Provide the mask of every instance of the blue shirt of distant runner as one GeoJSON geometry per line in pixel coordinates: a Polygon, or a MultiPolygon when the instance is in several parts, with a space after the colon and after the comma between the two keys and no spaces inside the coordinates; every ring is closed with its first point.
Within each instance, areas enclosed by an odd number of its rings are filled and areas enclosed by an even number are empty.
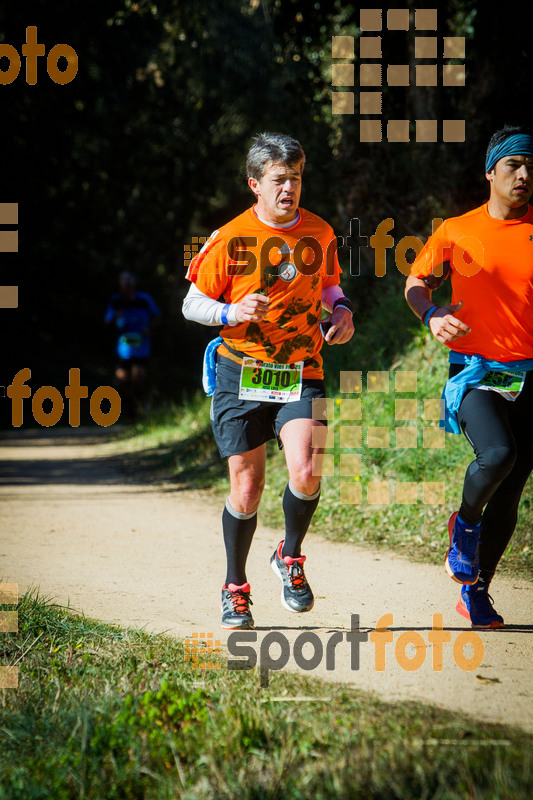
{"type": "Polygon", "coordinates": [[[126,298],[120,293],[113,295],[109,303],[105,316],[105,322],[114,322],[118,332],[116,351],[119,358],[126,360],[137,358],[147,358],[150,354],[150,337],[146,332],[152,319],[160,314],[158,307],[150,295],[143,292],[135,292],[134,298],[126,298]]]}

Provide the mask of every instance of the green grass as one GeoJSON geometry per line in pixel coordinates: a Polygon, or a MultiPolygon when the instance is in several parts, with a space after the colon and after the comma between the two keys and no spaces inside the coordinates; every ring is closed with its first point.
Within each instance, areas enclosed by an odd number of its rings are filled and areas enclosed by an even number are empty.
{"type": "MultiPolygon", "coordinates": [[[[330,423],[334,438],[333,446],[328,452],[333,457],[335,476],[323,478],[321,502],[313,519],[311,530],[333,539],[367,544],[407,552],[416,559],[441,563],[447,544],[447,519],[459,507],[465,470],[472,457],[471,449],[463,437],[446,434],[442,448],[424,447],[424,428],[430,428],[439,436],[438,421],[424,419],[424,400],[439,398],[447,375],[447,352],[411,314],[402,296],[400,279],[390,276],[391,280],[381,284],[368,313],[359,314],[355,338],[348,346],[325,348],[326,380],[329,397],[333,399],[334,418],[330,423]],[[341,427],[362,425],[362,474],[358,477],[341,475],[341,427]],[[359,370],[363,373],[363,391],[359,394],[340,394],[339,372],[359,370]],[[389,393],[366,391],[366,381],[369,370],[390,372],[389,393]],[[411,399],[417,402],[418,420],[395,422],[395,402],[399,399],[411,399]],[[369,482],[385,482],[389,489],[389,504],[369,505],[366,501],[369,482]],[[390,448],[368,448],[367,443],[368,426],[388,428],[390,436],[390,448]],[[396,448],[395,426],[417,428],[417,448],[396,448]],[[395,393],[395,376],[402,372],[417,372],[417,391],[413,393],[395,393]],[[396,503],[397,483],[418,483],[416,502],[407,504],[396,503]],[[340,492],[350,483],[361,488],[362,504],[340,503],[340,492]],[[347,420],[342,403],[361,397],[362,420],[347,420]],[[443,498],[431,493],[431,485],[423,489],[423,483],[445,485],[443,498]]],[[[135,470],[146,469],[148,474],[164,475],[185,486],[209,488],[220,498],[227,496],[228,484],[225,462],[220,460],[211,434],[208,398],[198,395],[182,407],[161,409],[149,422],[138,426],[123,445],[131,450],[125,461],[135,470]]],[[[532,578],[533,572],[533,483],[529,480],[522,499],[517,528],[499,568],[532,578]]],[[[267,482],[260,509],[261,521],[272,526],[283,526],[281,499],[287,479],[283,456],[271,442],[268,448],[267,482]]],[[[445,304],[447,298],[441,297],[438,302],[445,304]]]]}
{"type": "Polygon", "coordinates": [[[0,797],[4,800],[79,800],[202,798],[299,798],[406,798],[474,798],[478,800],[519,800],[530,797],[532,737],[520,731],[484,724],[414,703],[389,705],[365,693],[282,672],[273,675],[269,689],[260,689],[257,671],[227,671],[223,655],[221,670],[200,671],[184,660],[183,644],[172,639],[113,627],[79,616],[29,593],[19,603],[19,632],[0,636],[0,664],[19,664],[19,689],[0,690],[0,797]]]}

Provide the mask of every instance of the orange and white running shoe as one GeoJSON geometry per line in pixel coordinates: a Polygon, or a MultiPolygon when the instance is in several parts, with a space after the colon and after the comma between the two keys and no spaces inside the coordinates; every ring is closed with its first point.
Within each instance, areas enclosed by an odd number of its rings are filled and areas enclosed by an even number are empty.
{"type": "Polygon", "coordinates": [[[239,586],[229,582],[228,586],[224,585],[222,589],[222,594],[220,606],[222,613],[221,627],[225,629],[250,629],[254,627],[254,621],[249,609],[249,605],[253,604],[250,598],[250,587],[249,582],[239,586]]]}
{"type": "Polygon", "coordinates": [[[281,603],[288,611],[299,613],[309,611],[314,607],[314,596],[305,576],[303,567],[306,557],[302,556],[295,558],[287,556],[281,556],[284,541],[282,540],[271,557],[270,561],[272,568],[282,582],[281,603]]]}

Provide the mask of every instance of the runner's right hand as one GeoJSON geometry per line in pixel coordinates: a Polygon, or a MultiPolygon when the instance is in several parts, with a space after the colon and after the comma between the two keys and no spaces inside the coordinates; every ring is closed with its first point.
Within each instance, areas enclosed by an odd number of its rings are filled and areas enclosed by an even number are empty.
{"type": "Polygon", "coordinates": [[[264,319],[268,310],[269,298],[260,294],[254,293],[245,296],[241,302],[237,304],[236,315],[238,322],[255,321],[260,321],[264,319]]]}
{"type": "Polygon", "coordinates": [[[460,301],[459,303],[437,309],[431,316],[429,320],[429,327],[431,332],[436,339],[443,343],[448,343],[468,334],[471,329],[463,322],[453,315],[462,308],[464,302],[460,301]]]}

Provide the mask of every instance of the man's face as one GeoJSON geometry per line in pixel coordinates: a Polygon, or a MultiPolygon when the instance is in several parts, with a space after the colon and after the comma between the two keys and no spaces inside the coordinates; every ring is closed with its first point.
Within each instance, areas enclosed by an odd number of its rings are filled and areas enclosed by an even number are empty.
{"type": "Polygon", "coordinates": [[[119,274],[119,288],[122,293],[127,294],[134,291],[136,283],[135,279],[131,273],[125,271],[119,274]]]}
{"type": "Polygon", "coordinates": [[[533,192],[533,156],[511,155],[500,159],[486,176],[491,185],[491,199],[495,200],[505,206],[515,209],[527,204],[533,192]]]}
{"type": "Polygon", "coordinates": [[[302,182],[303,160],[292,166],[280,163],[268,163],[262,178],[258,181],[250,177],[248,182],[250,187],[257,197],[257,213],[264,220],[271,223],[287,223],[296,217],[301,193],[302,182]]]}

